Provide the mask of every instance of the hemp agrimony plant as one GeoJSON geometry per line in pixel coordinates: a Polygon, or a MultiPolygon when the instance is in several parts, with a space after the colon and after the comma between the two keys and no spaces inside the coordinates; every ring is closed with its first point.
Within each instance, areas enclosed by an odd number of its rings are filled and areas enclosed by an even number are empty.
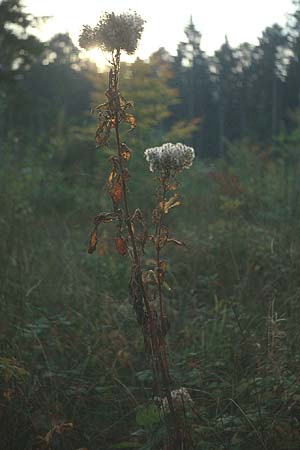
{"type": "Polygon", "coordinates": [[[101,212],[95,216],[89,243],[88,252],[92,253],[96,250],[98,228],[100,224],[114,222],[116,226],[115,246],[118,253],[123,256],[128,255],[131,266],[131,277],[129,285],[130,299],[133,305],[138,323],[142,331],[147,355],[153,373],[153,405],[159,421],[162,425],[155,446],[165,450],[190,449],[192,444],[186,419],[186,414],[193,402],[186,388],[174,389],[169,370],[166,337],[170,326],[165,311],[163,295],[163,285],[167,270],[167,264],[162,255],[168,245],[182,246],[184,243],[172,237],[168,228],[164,222],[164,218],[171,208],[179,205],[178,185],[177,176],[182,170],[191,166],[194,158],[194,150],[180,143],[175,144],[167,143],[161,146],[145,150],[145,157],[149,164],[150,171],[155,175],[158,185],[155,197],[156,204],[152,212],[152,225],[147,227],[140,209],[130,211],[128,186],[129,174],[127,166],[132,152],[120,136],[120,124],[125,121],[132,130],[136,125],[134,115],[128,111],[134,106],[122,96],[119,89],[120,57],[122,50],[130,54],[134,53],[143,30],[144,20],[134,12],[129,12],[118,15],[106,12],[95,27],[84,26],[79,42],[84,49],[96,47],[110,54],[109,63],[108,87],[105,93],[106,101],[97,107],[99,121],[95,137],[96,143],[100,148],[107,145],[109,137],[114,133],[116,148],[116,154],[108,158],[112,166],[107,183],[107,189],[112,201],[112,211],[101,212]],[[144,258],[146,246],[152,251],[155,262],[151,268],[145,265],[144,258]]]}

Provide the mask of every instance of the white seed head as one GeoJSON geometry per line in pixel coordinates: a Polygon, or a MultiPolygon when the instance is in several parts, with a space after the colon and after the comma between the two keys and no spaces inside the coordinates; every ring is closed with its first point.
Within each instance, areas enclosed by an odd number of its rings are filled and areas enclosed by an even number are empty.
{"type": "Polygon", "coordinates": [[[151,172],[166,173],[174,172],[178,172],[185,168],[191,167],[193,160],[195,156],[193,148],[185,145],[181,143],[171,144],[173,143],[166,143],[162,145],[163,146],[146,149],[144,153],[146,159],[149,163],[149,167],[151,172]]]}
{"type": "Polygon", "coordinates": [[[93,28],[84,24],[82,32],[79,38],[79,44],[82,48],[89,49],[96,47],[100,48],[105,51],[112,52],[117,49],[120,50],[124,50],[129,54],[133,54],[137,47],[137,45],[143,31],[145,21],[135,12],[130,11],[118,15],[112,12],[105,12],[100,18],[97,25],[93,28]]]}

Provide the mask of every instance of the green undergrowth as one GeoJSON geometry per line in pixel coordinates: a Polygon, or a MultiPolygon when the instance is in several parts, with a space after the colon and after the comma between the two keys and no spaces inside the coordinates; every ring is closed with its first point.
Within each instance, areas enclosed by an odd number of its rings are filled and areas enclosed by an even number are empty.
{"type": "MultiPolygon", "coordinates": [[[[175,237],[184,240],[187,247],[171,249],[166,254],[168,273],[164,290],[171,329],[169,337],[170,363],[174,387],[187,387],[194,403],[186,415],[197,450],[291,450],[300,448],[299,328],[300,310],[299,166],[294,157],[300,144],[290,139],[279,143],[276,155],[255,151],[245,144],[232,148],[226,160],[208,164],[198,162],[182,181],[182,206],[167,216],[175,237]]],[[[4,450],[29,450],[33,449],[76,450],[151,449],[164,431],[160,425],[159,412],[151,396],[151,373],[145,357],[142,337],[128,298],[128,271],[126,257],[117,256],[109,229],[104,227],[96,254],[89,256],[86,251],[91,219],[104,200],[99,195],[98,178],[91,187],[59,178],[55,171],[47,175],[22,170],[18,179],[13,175],[16,168],[9,161],[1,173],[0,329],[0,448],[4,450]]],[[[144,191],[151,203],[150,186],[145,181],[144,191]]]]}

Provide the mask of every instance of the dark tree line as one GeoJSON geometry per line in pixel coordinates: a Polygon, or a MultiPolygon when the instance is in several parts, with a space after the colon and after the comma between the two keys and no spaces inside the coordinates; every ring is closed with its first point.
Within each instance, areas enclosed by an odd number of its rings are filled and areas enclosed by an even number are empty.
{"type": "MultiPolygon", "coordinates": [[[[296,0],[294,11],[284,28],[276,24],[265,29],[256,45],[244,43],[233,49],[227,38],[219,50],[211,57],[201,49],[201,33],[195,28],[192,19],[185,29],[186,41],[179,43],[177,54],[174,58],[161,48],[148,63],[154,65],[156,74],[168,63],[173,74],[167,83],[177,91],[179,97],[172,106],[172,116],[164,120],[162,124],[167,130],[181,120],[195,122],[197,126],[190,142],[203,157],[223,156],[228,142],[246,139],[272,146],[281,131],[289,132],[300,127],[300,0],[296,0]]],[[[3,0],[0,4],[0,137],[5,140],[12,129],[18,129],[30,136],[46,134],[57,126],[83,125],[89,119],[83,114],[89,110],[91,92],[95,89],[90,80],[91,67],[80,58],[79,50],[67,34],[58,34],[45,44],[29,33],[29,29],[37,23],[37,19],[24,12],[20,0],[3,0]]]]}
{"type": "Polygon", "coordinates": [[[30,29],[39,23],[44,19],[38,19],[25,12],[20,0],[3,0],[0,4],[0,110],[1,136],[5,137],[13,129],[21,129],[28,134],[40,134],[53,125],[61,114],[65,114],[76,123],[83,112],[89,109],[89,94],[91,86],[84,72],[85,64],[80,60],[79,50],[72,41],[68,34],[57,34],[48,42],[42,42],[36,37],[30,33],[30,29]]]}
{"type": "Polygon", "coordinates": [[[174,114],[189,118],[199,117],[201,121],[197,132],[193,135],[192,143],[199,152],[206,156],[223,155],[226,143],[246,138],[271,145],[280,131],[288,132],[300,126],[299,112],[300,102],[300,1],[295,2],[295,12],[291,15],[285,29],[276,24],[265,29],[257,46],[245,43],[236,48],[231,47],[226,36],[223,46],[212,56],[206,55],[201,48],[201,35],[194,25],[192,19],[185,30],[186,41],[179,44],[177,54],[172,63],[174,74],[173,84],[179,89],[182,102],[174,107],[174,114]],[[294,113],[298,110],[298,116],[294,113]]]}

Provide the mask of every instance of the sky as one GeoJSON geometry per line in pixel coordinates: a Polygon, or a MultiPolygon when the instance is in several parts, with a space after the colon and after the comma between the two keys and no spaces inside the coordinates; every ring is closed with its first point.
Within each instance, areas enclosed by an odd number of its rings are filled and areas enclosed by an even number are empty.
{"type": "Polygon", "coordinates": [[[287,14],[293,12],[292,0],[152,0],[85,0],[81,1],[67,0],[23,0],[26,10],[36,16],[53,16],[36,33],[42,40],[46,40],[56,33],[61,32],[68,32],[76,44],[78,44],[78,37],[83,24],[88,24],[95,27],[98,18],[102,12],[107,11],[122,12],[131,9],[137,11],[146,21],[145,29],[138,49],[135,56],[145,59],[160,47],[165,47],[171,54],[176,55],[177,44],[185,38],[184,29],[192,16],[195,25],[202,35],[202,49],[210,55],[221,46],[227,36],[231,45],[235,46],[245,41],[255,44],[265,27],[277,23],[284,26],[287,18],[287,14]]]}

